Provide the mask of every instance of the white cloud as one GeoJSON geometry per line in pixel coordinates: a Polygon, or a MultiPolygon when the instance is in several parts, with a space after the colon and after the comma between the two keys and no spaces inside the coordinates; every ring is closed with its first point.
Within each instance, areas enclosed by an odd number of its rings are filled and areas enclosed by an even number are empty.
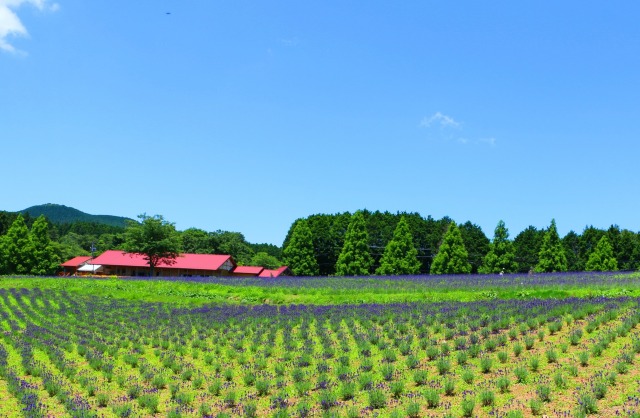
{"type": "Polygon", "coordinates": [[[431,116],[423,118],[420,125],[426,127],[431,127],[434,125],[440,126],[442,128],[450,127],[454,128],[458,128],[462,125],[451,117],[446,115],[445,115],[440,112],[437,112],[431,116]]]}
{"type": "Polygon", "coordinates": [[[479,142],[484,143],[485,143],[491,146],[495,146],[496,144],[496,138],[492,137],[488,138],[483,138],[479,139],[479,142]]]}
{"type": "Polygon", "coordinates": [[[18,52],[14,46],[8,42],[8,38],[13,37],[28,37],[28,32],[15,11],[23,5],[30,5],[38,10],[54,12],[59,9],[59,5],[48,0],[0,0],[0,50],[14,53],[18,52]]]}
{"type": "Polygon", "coordinates": [[[420,123],[421,127],[427,128],[431,131],[429,135],[433,138],[448,141],[456,142],[462,145],[469,145],[473,144],[478,145],[488,145],[492,147],[496,146],[496,138],[492,137],[482,138],[470,138],[465,131],[464,135],[466,136],[459,136],[462,131],[464,131],[462,123],[457,121],[452,117],[439,112],[437,112],[432,115],[423,118],[420,123]],[[452,128],[458,131],[458,132],[448,129],[452,128]],[[434,131],[432,128],[440,128],[434,131]]]}
{"type": "Polygon", "coordinates": [[[293,46],[297,46],[300,44],[300,40],[296,37],[292,37],[294,38],[285,38],[280,40],[280,41],[283,45],[293,47],[293,46]]]}

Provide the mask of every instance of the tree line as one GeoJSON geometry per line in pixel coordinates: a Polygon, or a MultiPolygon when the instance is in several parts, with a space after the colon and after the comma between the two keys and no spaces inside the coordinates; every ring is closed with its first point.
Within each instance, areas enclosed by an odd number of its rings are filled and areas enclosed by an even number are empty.
{"type": "Polygon", "coordinates": [[[364,210],[355,213],[319,214],[296,220],[290,228],[283,245],[283,259],[296,275],[348,275],[519,273],[533,272],[637,270],[640,266],[640,234],[613,225],[607,231],[588,226],[580,235],[573,231],[560,239],[554,219],[548,228],[538,229],[531,225],[511,240],[504,221],[498,222],[491,241],[480,227],[468,221],[459,225],[447,217],[437,220],[430,217],[424,218],[417,213],[372,212],[364,210]]]}
{"type": "Polygon", "coordinates": [[[636,270],[640,267],[640,234],[613,225],[606,230],[588,226],[579,234],[572,231],[560,239],[554,220],[548,228],[540,229],[530,226],[511,239],[506,225],[501,220],[497,225],[492,239],[488,239],[480,227],[468,221],[459,225],[447,217],[436,219],[415,213],[394,213],[364,210],[354,213],[318,214],[296,220],[291,226],[282,246],[248,243],[242,233],[218,230],[211,232],[195,228],[179,231],[159,215],[151,217],[142,214],[139,221],[133,221],[125,228],[89,222],[54,224],[42,216],[36,219],[28,215],[0,211],[0,274],[54,274],[60,269],[59,264],[75,256],[96,254],[109,250],[127,250],[127,228],[143,225],[146,219],[156,220],[171,230],[177,252],[230,254],[240,265],[257,265],[274,269],[286,263],[297,275],[365,275],[374,274],[501,273],[540,271],[636,270]]]}
{"type": "Polygon", "coordinates": [[[69,223],[55,224],[42,216],[35,219],[27,214],[0,211],[0,274],[19,274],[50,275],[55,274],[61,270],[60,264],[76,256],[98,255],[107,250],[126,250],[131,247],[131,233],[137,227],[159,221],[176,253],[230,254],[239,265],[258,265],[267,268],[277,268],[282,265],[280,247],[272,244],[256,244],[248,242],[242,233],[218,230],[210,232],[195,228],[180,231],[176,230],[174,224],[164,220],[160,215],[151,216],[141,215],[139,221],[130,221],[126,227],[121,227],[85,221],[69,223]]]}

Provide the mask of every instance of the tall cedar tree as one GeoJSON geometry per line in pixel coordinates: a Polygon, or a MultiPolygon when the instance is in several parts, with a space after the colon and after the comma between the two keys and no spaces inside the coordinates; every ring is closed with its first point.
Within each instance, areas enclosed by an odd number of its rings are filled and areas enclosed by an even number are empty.
{"type": "Polygon", "coordinates": [[[6,235],[2,238],[0,254],[4,257],[4,262],[0,262],[4,266],[3,270],[7,273],[12,274],[30,274],[33,262],[33,246],[29,235],[29,231],[22,214],[19,214],[9,228],[6,235]]]}
{"type": "Polygon", "coordinates": [[[341,276],[358,276],[369,275],[373,264],[373,260],[369,252],[369,237],[367,232],[367,228],[364,216],[361,211],[357,211],[352,217],[347,229],[343,246],[336,265],[336,275],[341,276]]]}
{"type": "Polygon", "coordinates": [[[518,272],[528,272],[533,271],[535,267],[538,263],[540,250],[544,239],[545,231],[536,229],[534,226],[529,226],[518,234],[513,241],[515,252],[515,257],[518,264],[518,272]]]}
{"type": "Polygon", "coordinates": [[[567,260],[562,243],[559,237],[556,226],[555,219],[552,219],[550,227],[545,233],[539,255],[539,259],[535,269],[536,272],[562,272],[567,271],[567,260]]]}
{"type": "Polygon", "coordinates": [[[468,260],[472,267],[471,274],[477,274],[483,262],[484,258],[489,251],[490,241],[479,226],[468,221],[458,226],[466,249],[469,255],[468,260]]]}
{"type": "Polygon", "coordinates": [[[468,261],[468,253],[465,247],[460,231],[455,222],[451,222],[431,266],[431,274],[469,274],[471,271],[471,265],[468,261]]]}
{"type": "Polygon", "coordinates": [[[614,271],[618,270],[618,263],[613,253],[613,249],[606,234],[598,242],[595,249],[590,255],[586,265],[586,271],[614,271]]]}
{"type": "Polygon", "coordinates": [[[517,264],[515,261],[515,251],[512,242],[508,240],[509,235],[508,230],[505,225],[504,221],[500,220],[494,231],[493,241],[491,242],[489,251],[484,258],[483,263],[478,272],[485,274],[498,273],[511,273],[517,271],[517,264]]]}
{"type": "Polygon", "coordinates": [[[392,238],[386,246],[378,268],[375,274],[384,275],[392,275],[415,274],[419,272],[420,267],[420,263],[417,257],[418,253],[413,243],[413,238],[405,217],[402,216],[395,229],[392,238]]]}
{"type": "Polygon", "coordinates": [[[319,270],[317,261],[315,257],[313,243],[313,238],[311,230],[305,220],[301,219],[296,222],[287,246],[283,250],[284,261],[296,276],[314,276],[319,274],[319,270]]]}
{"type": "Polygon", "coordinates": [[[51,241],[49,234],[49,225],[43,214],[34,222],[31,228],[30,237],[33,250],[33,262],[31,268],[31,274],[38,275],[45,275],[55,273],[59,266],[60,261],[55,248],[51,241]]]}
{"type": "Polygon", "coordinates": [[[143,214],[138,216],[141,222],[129,221],[125,231],[125,241],[122,247],[124,251],[141,255],[149,263],[150,269],[150,276],[154,276],[155,267],[162,263],[170,265],[174,264],[179,254],[181,243],[179,234],[176,230],[174,224],[167,221],[160,215],[149,216],[143,214]]]}

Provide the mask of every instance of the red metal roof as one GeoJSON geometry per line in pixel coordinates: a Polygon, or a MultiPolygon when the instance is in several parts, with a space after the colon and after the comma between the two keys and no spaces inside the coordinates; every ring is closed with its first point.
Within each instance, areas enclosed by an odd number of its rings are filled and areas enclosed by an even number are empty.
{"type": "Polygon", "coordinates": [[[259,277],[268,278],[273,278],[277,277],[281,275],[287,270],[288,270],[288,266],[283,266],[275,270],[271,270],[265,269],[259,274],[259,277]]]}
{"type": "Polygon", "coordinates": [[[89,256],[77,256],[61,264],[62,267],[78,267],[90,260],[92,258],[89,256]]]}
{"type": "MultiPolygon", "coordinates": [[[[161,263],[156,266],[160,268],[177,269],[206,270],[217,270],[228,260],[235,265],[230,255],[202,254],[182,254],[175,259],[174,264],[161,263]]],[[[111,266],[130,267],[149,267],[148,262],[142,255],[122,252],[117,250],[109,250],[94,259],[91,264],[111,266]]]]}
{"type": "Polygon", "coordinates": [[[264,267],[256,266],[237,266],[233,271],[233,273],[242,274],[248,274],[259,275],[264,269],[264,267]]]}

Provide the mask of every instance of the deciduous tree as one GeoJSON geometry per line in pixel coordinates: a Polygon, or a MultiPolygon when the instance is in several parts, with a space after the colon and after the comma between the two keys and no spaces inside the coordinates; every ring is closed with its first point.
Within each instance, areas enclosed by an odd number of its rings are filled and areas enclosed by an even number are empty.
{"type": "Polygon", "coordinates": [[[123,249],[128,252],[142,255],[145,260],[149,263],[150,269],[150,275],[153,276],[155,267],[162,263],[170,265],[175,263],[175,259],[178,257],[180,249],[180,235],[176,230],[174,224],[167,221],[160,215],[149,216],[143,214],[138,216],[141,222],[129,221],[125,230],[125,241],[123,245],[123,249]]]}
{"type": "Polygon", "coordinates": [[[280,261],[275,257],[265,252],[257,252],[251,259],[250,265],[255,266],[259,266],[263,267],[267,269],[276,269],[282,265],[280,261]]]}
{"type": "Polygon", "coordinates": [[[375,274],[386,275],[393,275],[416,274],[420,268],[420,263],[417,257],[418,253],[413,242],[413,238],[405,217],[401,217],[394,231],[392,238],[386,246],[378,268],[375,274]]]}
{"type": "Polygon", "coordinates": [[[439,247],[438,252],[431,266],[431,274],[469,274],[471,271],[471,266],[468,260],[468,253],[465,247],[460,231],[455,222],[451,222],[448,229],[443,238],[443,240],[439,247]]]}

